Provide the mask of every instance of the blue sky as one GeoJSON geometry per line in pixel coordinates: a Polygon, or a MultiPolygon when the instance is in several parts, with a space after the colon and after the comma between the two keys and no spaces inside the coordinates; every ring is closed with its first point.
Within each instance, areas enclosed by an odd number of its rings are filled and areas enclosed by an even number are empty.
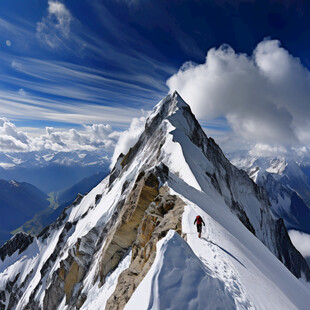
{"type": "MultiPolygon", "coordinates": [[[[186,1],[131,0],[81,1],[32,0],[26,1],[11,0],[1,2],[0,22],[0,117],[4,117],[11,130],[27,132],[31,135],[41,135],[45,127],[53,127],[60,132],[74,128],[79,131],[95,124],[111,125],[110,134],[127,129],[133,117],[141,117],[175,86],[188,102],[200,91],[211,87],[202,83],[199,91],[184,81],[183,70],[190,80],[194,69],[182,66],[186,62],[191,61],[196,69],[197,64],[207,66],[206,55],[212,62],[210,50],[214,48],[216,61],[224,57],[227,63],[241,65],[233,60],[246,53],[248,63],[245,72],[254,64],[261,72],[260,58],[255,58],[260,42],[278,40],[268,52],[272,57],[280,51],[291,65],[286,74],[300,70],[300,80],[308,86],[308,70],[310,66],[310,20],[309,3],[305,1],[255,1],[250,0],[186,1]],[[222,43],[231,45],[235,56],[225,50],[224,56],[220,56],[223,51],[222,43]],[[171,84],[165,82],[173,76],[171,84]],[[300,62],[300,66],[296,65],[296,59],[300,62]],[[176,76],[180,67],[182,72],[176,76]]],[[[243,138],[244,145],[268,147],[273,150],[288,149],[282,135],[289,136],[292,142],[295,138],[299,143],[288,142],[289,147],[308,147],[309,138],[305,133],[308,125],[305,120],[301,129],[295,123],[300,120],[300,110],[307,108],[307,91],[304,92],[299,111],[292,110],[290,104],[281,105],[278,93],[260,99],[267,102],[261,108],[286,120],[292,132],[286,131],[280,120],[274,122],[277,126],[269,128],[275,135],[267,134],[250,139],[253,130],[248,128],[260,126],[257,119],[238,128],[236,118],[228,107],[216,112],[208,106],[205,110],[209,113],[200,113],[205,107],[195,108],[200,102],[194,98],[194,111],[208,132],[224,143],[229,131],[236,139],[241,132],[248,132],[243,138]]],[[[255,75],[251,93],[237,99],[246,100],[258,91],[254,85],[263,85],[261,78],[255,75]]],[[[251,114],[240,114],[237,119],[246,118],[251,119],[251,114]]],[[[285,87],[277,82],[274,87],[282,91],[285,87]]],[[[219,96],[205,99],[211,102],[218,100],[219,96]]],[[[253,109],[248,101],[240,109],[246,106],[249,110],[253,109]]],[[[263,55],[267,44],[259,49],[263,55]]],[[[8,135],[8,130],[3,130],[3,135],[8,135]]],[[[3,140],[2,146],[11,139],[3,140]]],[[[264,113],[257,112],[264,119],[264,113]]],[[[202,79],[196,74],[198,82],[202,79]]],[[[233,85],[238,89],[241,85],[233,85]]],[[[236,103],[235,110],[240,106],[236,103]]],[[[226,69],[219,74],[224,74],[226,69]]]]}

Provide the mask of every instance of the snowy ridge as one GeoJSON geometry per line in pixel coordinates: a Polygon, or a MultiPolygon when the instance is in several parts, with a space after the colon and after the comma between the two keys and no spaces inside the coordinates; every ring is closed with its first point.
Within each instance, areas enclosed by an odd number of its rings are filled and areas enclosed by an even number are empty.
{"type": "Polygon", "coordinates": [[[182,218],[182,230],[187,242],[172,231],[158,243],[156,258],[151,268],[134,293],[124,309],[137,308],[136,299],[140,304],[143,294],[143,309],[180,309],[177,297],[168,301],[168,296],[175,295],[184,302],[182,309],[214,309],[223,307],[227,309],[306,309],[310,303],[309,290],[298,278],[310,280],[310,272],[305,262],[290,242],[283,223],[275,220],[271,213],[267,195],[247,175],[230,164],[214,141],[206,136],[188,106],[175,92],[161,101],[154,109],[139,140],[126,155],[120,158],[111,174],[88,194],[68,207],[55,223],[48,227],[21,254],[17,251],[0,262],[0,296],[5,295],[0,301],[5,309],[87,309],[92,310],[101,309],[102,303],[106,303],[116,284],[118,274],[129,266],[128,248],[122,252],[122,258],[116,268],[111,270],[103,281],[101,273],[105,252],[105,245],[109,242],[122,219],[122,208],[131,204],[130,198],[142,176],[156,172],[159,187],[166,187],[171,195],[175,195],[185,202],[185,211],[182,218]],[[197,238],[193,221],[198,212],[206,220],[206,229],[201,240],[197,238]],[[172,272],[170,281],[166,281],[168,270],[172,272]],[[183,270],[179,277],[173,267],[183,270]],[[184,294],[171,294],[180,288],[184,294]],[[284,265],[291,267],[291,273],[284,265]]]}
{"type": "Polygon", "coordinates": [[[208,269],[194,253],[190,247],[178,234],[171,230],[164,239],[157,243],[157,254],[156,259],[151,269],[126,306],[124,310],[136,310],[138,305],[143,309],[182,309],[185,305],[189,305],[188,309],[234,309],[235,304],[233,298],[225,287],[225,283],[212,276],[212,272],[208,269]]]}

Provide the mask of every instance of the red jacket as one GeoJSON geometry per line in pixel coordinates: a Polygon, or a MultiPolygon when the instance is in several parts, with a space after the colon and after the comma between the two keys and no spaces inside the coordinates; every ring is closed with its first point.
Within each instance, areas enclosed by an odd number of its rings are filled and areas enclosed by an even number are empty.
{"type": "Polygon", "coordinates": [[[203,222],[204,226],[205,224],[203,220],[199,214],[197,217],[196,215],[196,218],[194,222],[194,224],[197,223],[197,225],[201,225],[203,222]]]}

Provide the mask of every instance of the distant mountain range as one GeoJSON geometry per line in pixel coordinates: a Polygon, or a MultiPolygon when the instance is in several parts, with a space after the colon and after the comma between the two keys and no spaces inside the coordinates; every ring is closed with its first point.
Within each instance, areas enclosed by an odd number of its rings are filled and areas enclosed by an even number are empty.
{"type": "Polygon", "coordinates": [[[235,157],[230,160],[236,166],[245,170],[255,183],[265,188],[272,206],[273,213],[279,218],[283,218],[287,229],[295,229],[310,234],[310,167],[307,162],[302,164],[292,160],[286,159],[283,157],[267,158],[235,157]]]}
{"type": "Polygon", "coordinates": [[[67,166],[75,166],[73,165],[88,166],[101,164],[105,164],[109,159],[110,154],[108,152],[101,150],[97,150],[95,151],[77,151],[65,152],[47,151],[8,153],[0,152],[0,167],[7,169],[19,166],[20,167],[42,167],[48,164],[55,164],[67,166]]]}
{"type": "Polygon", "coordinates": [[[10,153],[0,153],[0,178],[6,180],[14,179],[20,182],[26,182],[32,184],[45,193],[60,191],[77,183],[84,178],[92,175],[100,171],[104,171],[108,173],[109,169],[110,160],[106,152],[102,151],[84,152],[79,151],[73,152],[48,152],[10,153]]]}
{"type": "Polygon", "coordinates": [[[11,237],[10,232],[32,218],[37,213],[45,209],[49,206],[48,196],[33,185],[25,182],[20,183],[12,180],[10,181],[0,180],[0,211],[1,215],[0,220],[0,244],[1,244],[11,237]]]}

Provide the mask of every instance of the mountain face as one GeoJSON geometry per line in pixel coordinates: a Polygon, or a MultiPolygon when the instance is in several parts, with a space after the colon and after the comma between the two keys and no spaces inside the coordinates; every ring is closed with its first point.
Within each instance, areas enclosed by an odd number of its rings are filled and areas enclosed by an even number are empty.
{"type": "Polygon", "coordinates": [[[305,261],[291,243],[282,220],[276,220],[272,214],[266,193],[251,180],[245,172],[231,165],[213,139],[207,137],[187,105],[175,92],[161,101],[147,120],[144,131],[137,142],[125,156],[121,154],[112,172],[87,195],[79,198],[64,210],[57,220],[24,246],[13,251],[9,245],[1,249],[0,280],[0,301],[2,309],[217,309],[308,309],[310,296],[306,281],[310,281],[310,271],[305,261]],[[206,225],[200,240],[193,222],[198,213],[202,216],[206,225]]]}
{"type": "Polygon", "coordinates": [[[13,179],[22,182],[26,182],[32,184],[41,190],[47,193],[63,190],[82,180],[82,179],[90,176],[100,171],[105,171],[107,174],[109,170],[110,160],[107,153],[103,151],[81,152],[83,151],[69,152],[48,152],[38,152],[18,153],[10,154],[0,153],[0,178],[7,180],[13,179]]]}
{"type": "Polygon", "coordinates": [[[293,161],[278,157],[279,158],[260,158],[244,159],[236,158],[232,159],[232,162],[239,167],[247,171],[248,175],[260,186],[264,187],[271,202],[273,214],[278,218],[283,218],[287,229],[294,229],[310,234],[310,209],[307,204],[309,202],[310,184],[306,175],[303,170],[304,168],[293,161]]]}
{"type": "Polygon", "coordinates": [[[10,181],[0,180],[0,210],[1,214],[0,221],[0,229],[2,233],[0,233],[0,246],[11,237],[9,233],[34,216],[38,212],[42,211],[49,206],[48,196],[32,185],[24,182],[20,183],[13,180],[10,181]]]}

